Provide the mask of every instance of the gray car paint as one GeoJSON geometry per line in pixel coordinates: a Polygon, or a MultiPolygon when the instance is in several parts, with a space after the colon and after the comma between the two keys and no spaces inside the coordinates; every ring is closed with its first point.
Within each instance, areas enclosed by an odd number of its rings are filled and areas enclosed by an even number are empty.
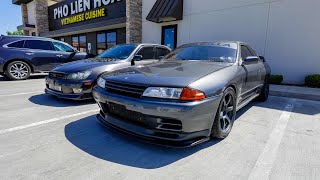
{"type": "MultiPolygon", "coordinates": [[[[123,69],[110,73],[106,73],[101,77],[107,80],[131,84],[141,84],[149,86],[174,87],[187,87],[199,90],[205,93],[206,98],[200,101],[184,102],[153,98],[132,98],[109,93],[97,85],[93,91],[93,95],[98,103],[104,103],[113,102],[123,105],[129,110],[152,116],[178,119],[183,123],[182,131],[178,132],[179,136],[184,136],[184,132],[193,134],[201,132],[202,135],[208,137],[220,102],[223,91],[230,86],[235,89],[239,108],[251,101],[257,96],[270,75],[271,71],[267,63],[258,58],[259,60],[255,62],[245,62],[241,57],[240,46],[245,44],[241,42],[231,42],[237,44],[238,48],[237,57],[234,63],[209,62],[180,60],[168,62],[163,61],[154,64],[141,67],[132,67],[123,69]]],[[[138,131],[140,127],[130,126],[111,116],[105,116],[101,115],[97,118],[104,118],[104,121],[110,123],[127,131],[138,133],[142,132],[138,131]]],[[[147,129],[144,136],[151,137],[155,137],[152,133],[153,130],[147,129]]],[[[177,141],[184,140],[184,137],[179,138],[170,140],[177,141]]],[[[161,136],[156,138],[163,139],[161,136]]]]}

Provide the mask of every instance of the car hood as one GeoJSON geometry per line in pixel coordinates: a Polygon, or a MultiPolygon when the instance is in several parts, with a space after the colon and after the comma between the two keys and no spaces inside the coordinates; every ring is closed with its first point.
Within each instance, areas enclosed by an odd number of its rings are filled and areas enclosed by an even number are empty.
{"type": "MultiPolygon", "coordinates": [[[[102,69],[106,69],[102,66],[107,66],[112,64],[116,64],[119,63],[120,60],[114,59],[110,59],[90,58],[92,59],[87,59],[83,60],[75,61],[68,63],[64,64],[53,69],[52,71],[62,72],[64,73],[68,73],[81,72],[89,70],[93,70],[97,68],[102,69]]],[[[122,59],[121,61],[123,61],[122,59]]]]}
{"type": "Polygon", "coordinates": [[[191,83],[209,74],[232,65],[233,64],[227,63],[210,62],[202,61],[184,61],[180,60],[178,61],[164,61],[156,63],[151,65],[132,67],[121,69],[120,70],[104,74],[104,78],[111,81],[116,81],[126,83],[138,84],[142,85],[151,86],[180,87],[186,87],[191,83]]]}

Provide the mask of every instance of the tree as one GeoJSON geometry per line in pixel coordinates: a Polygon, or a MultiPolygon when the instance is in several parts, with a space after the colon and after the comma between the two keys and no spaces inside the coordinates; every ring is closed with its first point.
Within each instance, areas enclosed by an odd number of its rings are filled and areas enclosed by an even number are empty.
{"type": "Polygon", "coordinates": [[[12,31],[14,32],[7,31],[7,35],[15,35],[20,36],[24,35],[24,34],[22,30],[15,30],[17,31],[12,31]]]}

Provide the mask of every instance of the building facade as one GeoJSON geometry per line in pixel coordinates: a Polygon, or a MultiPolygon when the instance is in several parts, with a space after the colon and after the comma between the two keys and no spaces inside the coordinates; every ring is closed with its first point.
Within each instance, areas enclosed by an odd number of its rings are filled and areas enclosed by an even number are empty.
{"type": "Polygon", "coordinates": [[[185,43],[204,41],[227,40],[234,40],[247,42],[261,55],[265,56],[272,69],[272,73],[284,75],[284,83],[303,83],[306,75],[320,73],[320,59],[317,54],[320,48],[319,41],[320,24],[318,22],[320,1],[315,0],[235,0],[116,0],[13,0],[14,4],[22,5],[23,24],[19,28],[24,30],[26,35],[35,35],[55,38],[67,42],[82,51],[86,51],[91,54],[97,54],[104,50],[117,44],[137,42],[150,43],[160,43],[174,48],[185,43]]]}

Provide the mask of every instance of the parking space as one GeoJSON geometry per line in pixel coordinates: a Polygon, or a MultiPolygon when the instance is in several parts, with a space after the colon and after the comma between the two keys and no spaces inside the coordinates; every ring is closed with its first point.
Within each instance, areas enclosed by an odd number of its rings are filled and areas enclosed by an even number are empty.
{"type": "Polygon", "coordinates": [[[98,111],[98,106],[92,101],[73,101],[61,100],[44,94],[44,75],[37,75],[26,81],[7,81],[0,76],[0,179],[60,179],[269,179],[320,179],[320,102],[276,97],[270,97],[268,101],[263,103],[254,102],[239,111],[231,134],[224,140],[213,140],[191,148],[179,149],[166,148],[139,142],[129,137],[123,136],[101,126],[95,119],[95,115],[98,111]]]}

